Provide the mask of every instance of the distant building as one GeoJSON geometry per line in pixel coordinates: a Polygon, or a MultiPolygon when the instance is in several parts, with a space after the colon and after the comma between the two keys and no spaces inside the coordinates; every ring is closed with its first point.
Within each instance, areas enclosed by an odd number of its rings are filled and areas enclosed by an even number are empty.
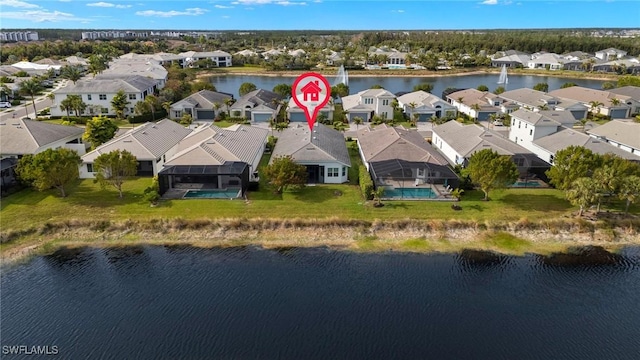
{"type": "Polygon", "coordinates": [[[0,32],[0,41],[38,41],[39,37],[37,32],[27,31],[17,31],[15,32],[0,32]]]}
{"type": "Polygon", "coordinates": [[[112,31],[89,31],[80,33],[83,40],[90,40],[110,38],[131,38],[135,37],[140,38],[144,38],[149,37],[149,33],[147,32],[120,31],[116,31],[110,30],[112,31]]]}

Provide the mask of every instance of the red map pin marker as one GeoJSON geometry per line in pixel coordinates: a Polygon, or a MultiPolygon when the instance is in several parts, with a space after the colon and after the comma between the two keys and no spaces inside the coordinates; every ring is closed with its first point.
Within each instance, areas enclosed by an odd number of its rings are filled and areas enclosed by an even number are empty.
{"type": "Polygon", "coordinates": [[[310,72],[300,75],[294,82],[292,88],[292,96],[297,106],[304,110],[310,129],[312,129],[315,123],[318,112],[329,102],[331,89],[329,83],[325,77],[317,73],[310,72]]]}

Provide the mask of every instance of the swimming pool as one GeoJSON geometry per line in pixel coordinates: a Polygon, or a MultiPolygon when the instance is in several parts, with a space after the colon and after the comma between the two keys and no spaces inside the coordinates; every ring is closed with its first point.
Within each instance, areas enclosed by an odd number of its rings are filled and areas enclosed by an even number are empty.
{"type": "Polygon", "coordinates": [[[221,199],[231,199],[240,197],[240,190],[224,190],[188,190],[182,198],[200,198],[221,199]]]}
{"type": "Polygon", "coordinates": [[[430,188],[385,188],[384,198],[394,198],[417,199],[431,199],[437,197],[433,190],[430,188]]]}
{"type": "Polygon", "coordinates": [[[539,182],[535,181],[529,181],[523,182],[525,181],[521,181],[517,182],[510,186],[515,187],[539,187],[541,186],[539,182]]]}

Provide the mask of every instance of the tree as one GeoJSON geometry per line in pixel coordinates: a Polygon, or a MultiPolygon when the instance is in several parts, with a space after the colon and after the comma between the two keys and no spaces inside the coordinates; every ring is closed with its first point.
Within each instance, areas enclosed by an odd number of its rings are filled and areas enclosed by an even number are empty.
{"type": "Polygon", "coordinates": [[[276,85],[275,85],[273,89],[273,92],[279,95],[284,98],[290,97],[292,93],[292,89],[291,85],[284,83],[276,85]]]}
{"type": "Polygon", "coordinates": [[[20,93],[26,96],[30,96],[34,110],[34,114],[37,114],[37,110],[35,104],[35,96],[39,94],[43,89],[40,83],[37,79],[30,79],[20,83],[19,88],[20,93]]]}
{"type": "Polygon", "coordinates": [[[120,198],[123,198],[122,186],[126,180],[136,175],[137,171],[137,159],[129,152],[125,150],[114,150],[108,153],[105,153],[97,157],[94,161],[93,167],[97,181],[103,189],[109,186],[112,186],[117,189],[120,198]]]}
{"type": "Polygon", "coordinates": [[[376,207],[380,207],[383,205],[382,202],[382,197],[384,197],[385,189],[383,186],[378,186],[372,193],[374,201],[374,206],[376,207]]]}
{"type": "Polygon", "coordinates": [[[498,86],[494,91],[493,93],[497,95],[504,93],[507,90],[502,86],[498,86]]]}
{"type": "Polygon", "coordinates": [[[590,109],[593,114],[594,110],[595,110],[596,115],[598,112],[599,114],[601,109],[600,107],[604,105],[602,102],[596,101],[595,100],[589,102],[590,109]]]}
{"type": "Polygon", "coordinates": [[[340,97],[344,97],[349,95],[349,87],[343,83],[339,83],[331,88],[331,96],[335,98],[340,97]]]}
{"type": "Polygon", "coordinates": [[[604,90],[608,90],[613,89],[615,88],[615,84],[611,82],[604,82],[601,87],[604,90]]]}
{"type": "Polygon", "coordinates": [[[356,124],[356,129],[358,129],[358,126],[363,123],[363,118],[359,116],[355,116],[353,119],[353,123],[356,124]]]}
{"type": "Polygon", "coordinates": [[[466,170],[472,181],[478,184],[484,193],[484,200],[489,201],[489,192],[494,189],[505,188],[517,181],[519,174],[516,166],[511,160],[509,156],[503,156],[499,154],[491,149],[485,149],[475,153],[471,156],[466,170]]]}
{"type": "Polygon", "coordinates": [[[570,146],[562,150],[556,152],[552,167],[545,172],[552,185],[561,190],[568,190],[573,182],[580,178],[590,176],[593,170],[598,167],[599,161],[598,156],[588,149],[580,146],[570,146]]]}
{"type": "Polygon", "coordinates": [[[88,60],[89,64],[88,70],[95,76],[108,68],[108,61],[104,56],[100,55],[95,55],[95,54],[90,56],[88,60]]]}
{"type": "Polygon", "coordinates": [[[631,75],[625,75],[627,76],[622,76],[618,78],[617,85],[617,87],[631,86],[635,86],[640,87],[640,77],[631,75]]]}
{"type": "Polygon", "coordinates": [[[549,88],[549,87],[548,83],[538,83],[532,88],[535,90],[543,92],[548,92],[549,88]]]}
{"type": "Polygon", "coordinates": [[[371,86],[371,89],[383,89],[385,88],[381,86],[383,85],[378,84],[374,84],[376,85],[371,86]]]}
{"type": "Polygon", "coordinates": [[[263,168],[262,174],[273,189],[275,193],[280,194],[288,188],[291,187],[303,187],[306,183],[308,175],[306,167],[294,162],[292,156],[282,156],[274,158],[270,164],[263,168]]]}
{"type": "Polygon", "coordinates": [[[626,177],[622,178],[620,184],[620,190],[618,194],[620,200],[626,201],[625,210],[625,215],[628,211],[630,204],[635,203],[640,199],[640,176],[631,175],[626,177]]]}
{"type": "Polygon", "coordinates": [[[209,82],[203,81],[196,81],[191,84],[191,92],[194,93],[198,92],[202,90],[217,91],[217,90],[214,85],[209,82]]]}
{"type": "Polygon", "coordinates": [[[485,92],[488,92],[489,90],[488,86],[487,86],[483,84],[482,84],[477,87],[477,90],[485,92]]]}
{"type": "Polygon", "coordinates": [[[572,205],[580,207],[578,216],[581,217],[585,208],[587,208],[595,203],[598,197],[597,190],[597,185],[594,180],[588,177],[580,177],[571,183],[571,186],[566,193],[567,200],[569,200],[572,205]]]}
{"type": "Polygon", "coordinates": [[[230,98],[225,98],[224,101],[224,103],[226,107],[227,113],[227,115],[230,119],[231,115],[230,112],[230,108],[234,103],[234,99],[230,98]]]}
{"type": "Polygon", "coordinates": [[[613,98],[609,99],[609,100],[613,106],[617,106],[620,105],[622,101],[620,99],[614,98],[613,98]]]}
{"type": "Polygon", "coordinates": [[[87,105],[82,99],[81,95],[71,94],[72,95],[68,95],[66,100],[68,99],[71,110],[74,110],[76,117],[78,117],[84,112],[87,107],[87,105]]]}
{"type": "Polygon", "coordinates": [[[577,84],[572,82],[569,82],[562,84],[560,88],[563,89],[565,88],[577,86],[577,84]]]}
{"type": "Polygon", "coordinates": [[[160,106],[159,101],[157,97],[153,95],[149,95],[144,99],[144,103],[146,104],[152,115],[152,121],[155,122],[155,115],[156,109],[160,106]]]}
{"type": "Polygon", "coordinates": [[[71,150],[66,148],[60,148],[56,149],[48,149],[34,155],[28,154],[23,156],[19,161],[16,170],[17,175],[24,181],[32,186],[39,191],[43,191],[53,187],[59,190],[61,197],[66,197],[65,186],[74,180],[78,178],[79,174],[78,166],[81,162],[80,157],[75,150],[71,150]]]}
{"type": "Polygon", "coordinates": [[[83,69],[81,66],[77,65],[78,66],[66,66],[61,70],[60,75],[63,78],[71,81],[75,84],[78,80],[82,78],[83,73],[83,69]]]}
{"type": "Polygon", "coordinates": [[[429,83],[421,83],[419,84],[414,86],[413,91],[426,91],[424,92],[430,93],[433,89],[433,84],[429,83]]]}
{"type": "Polygon", "coordinates": [[[143,195],[144,199],[149,202],[151,206],[153,206],[157,205],[157,204],[160,199],[159,189],[159,185],[158,176],[154,176],[151,185],[144,190],[143,195]]]}
{"type": "Polygon", "coordinates": [[[102,116],[97,116],[99,117],[94,117],[86,123],[86,129],[82,139],[91,143],[93,149],[110,140],[114,137],[119,127],[110,119],[106,117],[102,116]]]}
{"type": "Polygon", "coordinates": [[[243,96],[257,89],[256,85],[252,83],[246,82],[244,83],[242,83],[239,89],[239,95],[242,96],[243,96]]]}
{"type": "Polygon", "coordinates": [[[124,119],[124,111],[130,103],[127,98],[127,94],[125,94],[124,90],[119,90],[113,98],[111,102],[112,109],[115,111],[117,119],[124,119]]]}

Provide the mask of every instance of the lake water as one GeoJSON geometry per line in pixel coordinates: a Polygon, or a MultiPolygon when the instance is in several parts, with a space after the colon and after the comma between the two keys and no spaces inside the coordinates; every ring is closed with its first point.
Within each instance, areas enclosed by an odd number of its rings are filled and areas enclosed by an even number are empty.
{"type": "Polygon", "coordinates": [[[1,282],[1,345],[58,346],[59,358],[78,359],[382,359],[637,359],[640,352],[640,248],[629,248],[620,255],[589,256],[509,257],[476,252],[431,255],[394,253],[364,254],[319,248],[266,250],[249,247],[222,249],[153,246],[101,249],[62,250],[3,271],[1,282]]]}
{"type": "MultiPolygon", "coordinates": [[[[350,77],[349,82],[350,93],[354,94],[360,91],[368,89],[375,85],[380,85],[393,93],[401,92],[411,92],[414,86],[426,82],[433,84],[433,94],[440,97],[445,89],[449,87],[458,88],[475,88],[481,85],[486,85],[492,91],[499,86],[497,83],[499,74],[483,74],[479,75],[452,76],[432,78],[410,77],[350,77]]],[[[218,91],[230,93],[238,97],[238,91],[242,83],[247,82],[255,84],[257,88],[272,90],[274,86],[282,83],[293,84],[295,76],[283,77],[258,76],[246,75],[220,75],[211,77],[210,80],[218,91]]],[[[572,82],[580,86],[597,89],[601,89],[603,81],[598,80],[576,79],[527,75],[510,75],[507,90],[522,88],[532,88],[539,83],[547,83],[550,91],[558,89],[565,83],[572,82]]],[[[334,78],[328,77],[329,82],[333,84],[334,78]]]]}

